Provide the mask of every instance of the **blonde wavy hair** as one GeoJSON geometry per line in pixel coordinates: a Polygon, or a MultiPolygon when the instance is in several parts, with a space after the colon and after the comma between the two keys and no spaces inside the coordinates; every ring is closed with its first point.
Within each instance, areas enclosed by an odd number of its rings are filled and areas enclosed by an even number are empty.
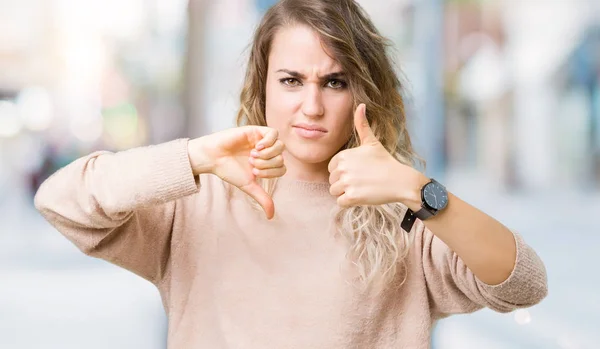
{"type": "MultiPolygon", "coordinates": [[[[308,26],[318,33],[323,43],[339,63],[348,79],[348,84],[354,99],[354,109],[362,102],[367,105],[367,117],[374,133],[386,149],[400,162],[410,165],[423,161],[414,153],[406,126],[402,87],[387,51],[391,45],[377,30],[363,9],[354,0],[282,0],[268,10],[256,30],[250,50],[245,78],[240,97],[240,107],[237,117],[237,125],[266,125],[265,110],[267,70],[270,46],[277,31],[283,27],[300,24],[308,26]]],[[[407,208],[399,202],[376,206],[358,206],[342,209],[335,213],[336,231],[346,239],[349,245],[348,258],[356,265],[360,279],[368,285],[373,285],[376,280],[389,286],[403,267],[412,242],[409,234],[399,227],[407,208]]],[[[271,196],[274,192],[277,180],[262,180],[261,184],[271,196]]],[[[344,149],[359,146],[358,135],[354,132],[344,149]]],[[[405,274],[400,283],[405,280],[405,274]]]]}

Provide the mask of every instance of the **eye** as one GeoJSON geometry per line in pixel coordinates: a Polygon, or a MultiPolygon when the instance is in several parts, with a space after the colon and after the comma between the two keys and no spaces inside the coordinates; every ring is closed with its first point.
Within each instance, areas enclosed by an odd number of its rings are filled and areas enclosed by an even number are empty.
{"type": "Polygon", "coordinates": [[[330,80],[327,84],[327,86],[333,89],[342,89],[346,87],[346,83],[345,82],[341,80],[333,79],[334,80],[330,80]]]}
{"type": "Polygon", "coordinates": [[[291,87],[295,87],[301,85],[299,81],[295,78],[284,78],[279,80],[280,82],[281,83],[287,86],[291,87]]]}

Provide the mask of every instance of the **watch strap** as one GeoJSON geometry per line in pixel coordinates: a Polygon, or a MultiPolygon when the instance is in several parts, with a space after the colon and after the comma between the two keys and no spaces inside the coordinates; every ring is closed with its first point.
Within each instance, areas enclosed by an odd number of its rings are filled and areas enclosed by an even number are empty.
{"type": "Polygon", "coordinates": [[[417,218],[421,220],[425,220],[435,215],[435,211],[433,212],[424,207],[422,208],[414,214],[417,218]]]}
{"type": "Polygon", "coordinates": [[[401,228],[407,232],[410,233],[411,230],[417,218],[414,213],[411,209],[407,208],[407,210],[403,219],[401,223],[401,228]]]}

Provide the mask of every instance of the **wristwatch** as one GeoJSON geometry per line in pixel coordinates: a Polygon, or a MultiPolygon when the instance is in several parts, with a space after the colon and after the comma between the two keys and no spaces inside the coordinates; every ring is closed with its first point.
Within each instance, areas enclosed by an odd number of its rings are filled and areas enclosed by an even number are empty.
{"type": "Polygon", "coordinates": [[[425,220],[434,216],[447,207],[448,203],[448,193],[445,187],[434,179],[433,178],[421,188],[421,209],[415,213],[410,209],[408,209],[402,222],[401,227],[409,233],[416,219],[425,220]]]}

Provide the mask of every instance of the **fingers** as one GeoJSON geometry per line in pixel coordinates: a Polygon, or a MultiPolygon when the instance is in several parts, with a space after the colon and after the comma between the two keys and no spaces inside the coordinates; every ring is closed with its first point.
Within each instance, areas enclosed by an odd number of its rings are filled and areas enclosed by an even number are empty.
{"type": "Polygon", "coordinates": [[[255,157],[253,158],[258,158],[266,160],[273,158],[283,153],[283,152],[285,148],[284,144],[281,140],[277,140],[272,144],[273,145],[268,147],[261,150],[259,150],[253,149],[251,152],[251,156],[255,157]]]}
{"type": "Polygon", "coordinates": [[[277,140],[272,143],[272,145],[262,150],[253,149],[248,160],[253,168],[253,174],[261,178],[273,178],[282,176],[285,174],[286,170],[282,153],[284,149],[284,145],[281,140],[277,140]]]}
{"type": "Polygon", "coordinates": [[[336,201],[337,201],[337,205],[343,208],[347,208],[352,206],[356,206],[356,200],[350,198],[347,194],[342,194],[344,195],[339,196],[336,201]]]}
{"type": "Polygon", "coordinates": [[[343,184],[342,181],[336,181],[330,186],[330,190],[329,190],[331,195],[336,197],[341,195],[344,194],[345,188],[344,182],[343,184]]]}
{"type": "Polygon", "coordinates": [[[266,128],[262,139],[256,144],[255,148],[260,151],[260,150],[268,148],[273,146],[277,140],[278,136],[278,131],[275,129],[270,128],[266,128]]]}
{"type": "Polygon", "coordinates": [[[343,171],[336,170],[331,173],[330,172],[329,181],[330,185],[333,185],[341,179],[343,171]]]}
{"type": "Polygon", "coordinates": [[[274,178],[283,176],[285,174],[286,170],[285,166],[281,166],[283,167],[264,169],[259,169],[255,168],[252,170],[253,174],[257,177],[264,178],[274,178]]]}
{"type": "Polygon", "coordinates": [[[263,209],[266,215],[267,219],[272,219],[274,216],[274,204],[272,199],[260,185],[254,181],[239,188],[253,198],[263,209]]]}
{"type": "Polygon", "coordinates": [[[339,206],[344,208],[357,205],[357,199],[354,194],[353,190],[346,185],[343,181],[338,181],[330,186],[330,194],[335,197],[337,197],[336,201],[339,206]]]}
{"type": "Polygon", "coordinates": [[[339,162],[343,155],[341,154],[345,153],[343,151],[338,153],[330,160],[330,161],[328,165],[328,171],[332,174],[337,167],[339,162]]]}
{"type": "Polygon", "coordinates": [[[270,169],[282,167],[284,166],[284,163],[283,156],[280,154],[268,160],[253,157],[249,157],[249,163],[256,169],[262,170],[265,169],[270,169]]]}

